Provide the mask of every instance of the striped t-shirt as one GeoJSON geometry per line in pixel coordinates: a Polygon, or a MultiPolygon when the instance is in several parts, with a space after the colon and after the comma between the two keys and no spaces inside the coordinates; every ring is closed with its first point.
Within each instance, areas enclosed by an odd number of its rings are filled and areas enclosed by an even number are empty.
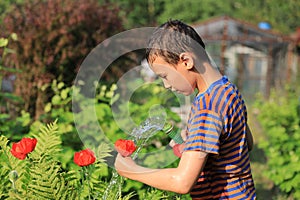
{"type": "Polygon", "coordinates": [[[234,85],[228,81],[227,77],[223,76],[221,79],[215,82],[203,93],[196,96],[192,105],[187,127],[188,135],[186,143],[185,151],[192,150],[199,150],[209,153],[205,166],[196,184],[190,194],[193,199],[256,199],[255,187],[251,173],[248,148],[246,138],[247,114],[246,107],[240,93],[234,85]]]}

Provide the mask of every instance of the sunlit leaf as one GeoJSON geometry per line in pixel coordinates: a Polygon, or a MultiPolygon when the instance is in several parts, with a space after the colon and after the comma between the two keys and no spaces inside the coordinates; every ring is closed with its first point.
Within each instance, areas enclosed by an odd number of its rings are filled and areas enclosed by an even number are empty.
{"type": "Polygon", "coordinates": [[[0,47],[4,47],[8,45],[8,39],[6,38],[0,38],[0,47]]]}

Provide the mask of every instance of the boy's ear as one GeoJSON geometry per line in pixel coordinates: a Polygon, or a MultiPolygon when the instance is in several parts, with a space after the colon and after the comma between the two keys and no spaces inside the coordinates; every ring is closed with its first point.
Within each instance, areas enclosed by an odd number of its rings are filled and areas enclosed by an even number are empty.
{"type": "Polygon", "coordinates": [[[194,60],[192,56],[190,55],[192,54],[187,53],[183,52],[185,53],[181,53],[180,56],[180,60],[182,63],[186,68],[187,69],[189,70],[193,68],[194,66],[194,60]]]}

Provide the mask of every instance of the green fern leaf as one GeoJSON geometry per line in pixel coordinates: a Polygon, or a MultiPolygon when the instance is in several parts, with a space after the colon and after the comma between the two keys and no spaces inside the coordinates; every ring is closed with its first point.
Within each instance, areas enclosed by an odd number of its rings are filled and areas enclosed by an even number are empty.
{"type": "Polygon", "coordinates": [[[151,187],[148,187],[150,188],[146,191],[148,192],[143,193],[141,196],[142,199],[147,200],[159,199],[160,200],[167,200],[171,198],[169,195],[165,194],[165,192],[151,187]]]}
{"type": "Polygon", "coordinates": [[[72,170],[73,171],[69,171],[66,173],[64,173],[64,178],[68,183],[70,186],[74,186],[77,187],[79,177],[77,177],[77,175],[76,171],[72,170]]]}
{"type": "Polygon", "coordinates": [[[0,199],[6,199],[8,197],[8,193],[11,188],[10,187],[10,183],[7,177],[9,176],[9,170],[5,169],[7,170],[1,169],[0,174],[1,179],[0,186],[0,199]]]}
{"type": "Polygon", "coordinates": [[[35,158],[39,157],[44,154],[51,155],[52,157],[56,157],[61,151],[61,145],[62,141],[61,138],[61,134],[58,130],[57,120],[52,123],[47,124],[47,125],[40,128],[40,132],[36,134],[37,133],[34,133],[30,134],[38,140],[34,153],[33,151],[32,153],[35,157],[35,158]]]}
{"type": "Polygon", "coordinates": [[[9,141],[5,136],[1,135],[0,138],[0,148],[1,146],[0,153],[0,158],[3,165],[1,166],[5,166],[7,167],[11,170],[16,168],[20,163],[20,160],[16,159],[18,158],[13,157],[11,153],[10,152],[10,147],[8,145],[9,141]]]}
{"type": "Polygon", "coordinates": [[[28,192],[38,199],[73,199],[77,196],[77,192],[76,188],[79,184],[79,179],[73,171],[69,172],[64,172],[60,164],[57,160],[58,155],[61,151],[61,134],[58,130],[57,120],[41,128],[39,134],[32,134],[38,141],[35,151],[30,156],[34,161],[32,168],[30,170],[30,174],[31,180],[28,184],[28,192]]]}
{"type": "Polygon", "coordinates": [[[106,143],[104,142],[100,144],[96,150],[94,150],[98,162],[105,162],[105,158],[113,156],[111,154],[112,148],[106,143]]]}
{"type": "Polygon", "coordinates": [[[122,197],[119,197],[123,200],[129,200],[133,197],[137,195],[133,192],[132,192],[128,194],[121,198],[122,197]]]}
{"type": "Polygon", "coordinates": [[[20,160],[14,157],[10,152],[10,147],[8,146],[9,140],[4,136],[0,136],[0,163],[2,167],[1,168],[1,191],[9,191],[9,192],[7,192],[11,198],[16,199],[19,197],[15,197],[14,193],[10,191],[12,190],[12,183],[9,179],[9,177],[4,175],[6,174],[14,170],[15,170],[18,175],[19,178],[16,180],[15,185],[15,189],[19,192],[25,191],[27,186],[21,183],[26,182],[24,183],[29,182],[31,178],[28,174],[29,169],[29,165],[26,161],[20,160]]]}

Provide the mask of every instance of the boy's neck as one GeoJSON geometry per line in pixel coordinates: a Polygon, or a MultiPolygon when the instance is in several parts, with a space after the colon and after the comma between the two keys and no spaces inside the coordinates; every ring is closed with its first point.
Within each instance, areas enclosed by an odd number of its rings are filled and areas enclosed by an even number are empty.
{"type": "Polygon", "coordinates": [[[198,73],[197,84],[197,88],[199,93],[202,93],[206,91],[210,86],[212,84],[218,80],[222,78],[222,76],[220,72],[214,68],[208,63],[203,63],[204,70],[200,70],[202,71],[198,73]]]}

